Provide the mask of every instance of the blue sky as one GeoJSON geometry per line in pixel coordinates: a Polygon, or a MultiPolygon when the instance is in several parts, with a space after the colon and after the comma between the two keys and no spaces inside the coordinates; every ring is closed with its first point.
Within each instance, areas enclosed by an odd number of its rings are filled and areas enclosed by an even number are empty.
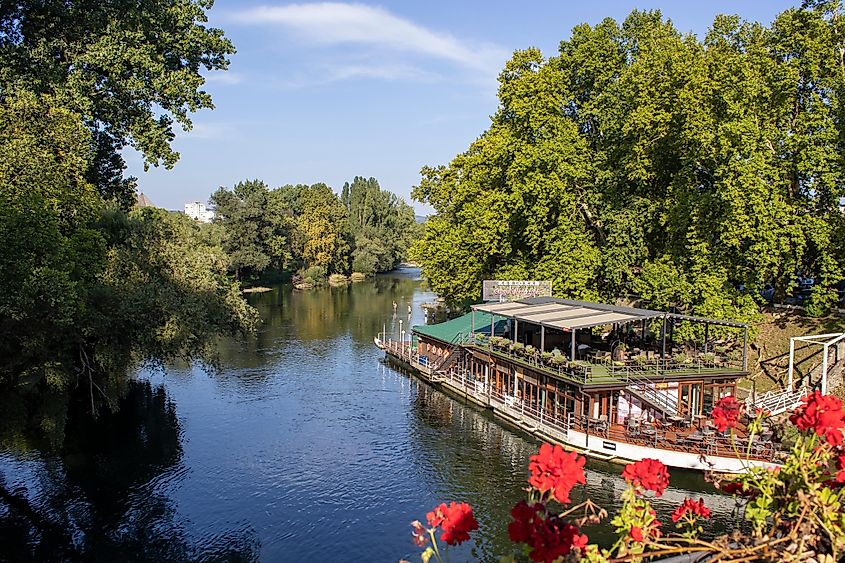
{"type": "Polygon", "coordinates": [[[194,130],[178,135],[174,146],[182,155],[174,169],[154,168],[145,173],[139,155],[127,150],[128,172],[139,177],[139,188],[158,206],[180,210],[186,200],[206,201],[213,190],[249,178],[260,178],[273,187],[289,183],[325,182],[337,191],[356,175],[376,177],[383,188],[390,189],[412,203],[421,215],[432,210],[408,198],[423,165],[446,164],[485,130],[496,107],[496,76],[513,50],[538,46],[546,56],[555,55],[559,41],[568,38],[572,27],[583,22],[594,24],[609,16],[621,21],[633,9],[660,9],[681,31],[704,35],[716,14],[727,13],[769,24],[777,13],[797,3],[780,0],[750,2],[717,0],[692,2],[602,0],[584,1],[467,2],[297,3],[218,0],[209,15],[211,25],[223,28],[238,50],[228,72],[209,75],[206,89],[212,94],[217,109],[193,114],[194,130]]]}

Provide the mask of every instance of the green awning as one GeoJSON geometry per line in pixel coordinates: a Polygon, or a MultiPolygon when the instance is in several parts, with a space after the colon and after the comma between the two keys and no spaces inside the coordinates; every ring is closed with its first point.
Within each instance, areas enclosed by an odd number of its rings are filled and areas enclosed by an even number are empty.
{"type": "MultiPolygon", "coordinates": [[[[453,343],[459,334],[469,334],[473,329],[472,312],[459,317],[438,324],[426,325],[417,325],[412,328],[414,334],[421,335],[447,343],[453,343]]],[[[475,332],[490,335],[492,314],[481,312],[475,312],[475,332]]],[[[495,322],[494,335],[502,336],[509,320],[500,318],[495,322]]]]}

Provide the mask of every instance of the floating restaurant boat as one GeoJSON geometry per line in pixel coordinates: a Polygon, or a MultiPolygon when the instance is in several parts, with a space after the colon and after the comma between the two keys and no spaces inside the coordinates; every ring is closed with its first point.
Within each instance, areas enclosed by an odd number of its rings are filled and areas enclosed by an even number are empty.
{"type": "MultiPolygon", "coordinates": [[[[469,314],[442,323],[414,326],[407,338],[393,339],[382,333],[374,341],[385,352],[386,358],[415,372],[419,377],[492,411],[494,415],[532,434],[599,459],[626,462],[655,457],[671,467],[731,473],[743,472],[749,465],[773,465],[778,454],[771,432],[749,437],[743,424],[734,430],[734,436],[717,431],[709,422],[711,408],[722,397],[735,395],[737,381],[748,374],[748,325],[644,309],[546,297],[533,297],[515,301],[475,305],[469,314]],[[719,327],[719,333],[731,332],[733,336],[723,341],[710,339],[711,327],[719,327]],[[699,344],[673,337],[686,328],[685,334],[702,335],[699,344]]],[[[767,406],[773,415],[790,410],[800,401],[801,391],[786,391],[767,406]]]]}

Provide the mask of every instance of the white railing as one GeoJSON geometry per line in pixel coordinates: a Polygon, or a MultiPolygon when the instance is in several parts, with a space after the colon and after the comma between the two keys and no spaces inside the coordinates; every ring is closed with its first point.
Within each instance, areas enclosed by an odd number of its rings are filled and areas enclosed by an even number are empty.
{"type": "Polygon", "coordinates": [[[753,412],[756,409],[760,409],[769,413],[769,416],[774,416],[789,411],[793,410],[799,406],[803,397],[808,393],[807,389],[802,387],[794,391],[787,389],[781,389],[770,391],[762,395],[755,396],[749,396],[746,400],[746,405],[749,411],[753,412]]]}
{"type": "Polygon", "coordinates": [[[668,415],[672,416],[676,416],[678,412],[678,399],[677,395],[667,391],[662,391],[655,388],[653,383],[643,380],[635,380],[631,378],[627,390],[641,399],[658,408],[668,415]]]}

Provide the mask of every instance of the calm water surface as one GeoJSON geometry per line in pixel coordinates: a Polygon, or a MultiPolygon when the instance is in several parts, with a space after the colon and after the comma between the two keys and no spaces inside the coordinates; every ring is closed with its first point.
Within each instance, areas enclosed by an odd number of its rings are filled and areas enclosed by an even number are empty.
{"type": "MultiPolygon", "coordinates": [[[[198,366],[172,366],[164,373],[140,372],[118,413],[82,423],[61,454],[0,452],[0,480],[25,506],[12,509],[15,499],[0,499],[0,560],[24,560],[30,557],[22,546],[34,547],[37,560],[82,559],[100,561],[397,561],[401,558],[419,561],[418,550],[410,542],[409,525],[441,501],[462,500],[472,503],[481,526],[474,551],[465,546],[452,551],[452,560],[487,559],[510,552],[506,531],[510,507],[523,496],[528,459],[539,444],[524,433],[502,427],[487,415],[385,365],[371,338],[384,327],[398,333],[399,321],[414,324],[425,322],[420,304],[434,296],[421,290],[415,269],[347,287],[301,292],[286,286],[250,298],[265,320],[258,336],[245,343],[222,343],[222,369],[209,374],[198,366]],[[393,314],[392,301],[398,302],[399,317],[393,314]]],[[[663,521],[684,496],[703,496],[717,516],[710,533],[735,527],[733,500],[715,493],[699,474],[673,474],[672,488],[654,502],[663,521]]],[[[575,500],[589,496],[612,511],[624,486],[617,465],[589,463],[587,488],[575,500]]],[[[610,536],[605,525],[588,530],[592,539],[607,542],[610,536]]]]}

